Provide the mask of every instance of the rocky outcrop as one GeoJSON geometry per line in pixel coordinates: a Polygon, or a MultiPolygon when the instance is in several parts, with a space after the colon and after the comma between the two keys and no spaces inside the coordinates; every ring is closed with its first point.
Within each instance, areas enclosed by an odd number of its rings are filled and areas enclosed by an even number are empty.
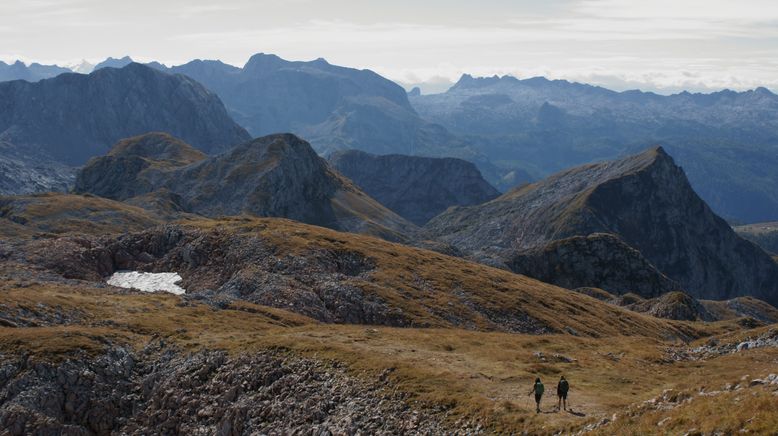
{"type": "Polygon", "coordinates": [[[719,320],[732,319],[742,317],[746,317],[762,323],[769,324],[778,323],[778,309],[775,307],[761,300],[750,297],[740,297],[729,300],[723,301],[699,300],[708,313],[719,320]]]}
{"type": "MultiPolygon", "coordinates": [[[[23,256],[26,260],[62,275],[66,278],[100,282],[117,270],[176,271],[184,278],[181,285],[193,298],[215,303],[237,299],[293,311],[324,322],[401,326],[418,325],[413,314],[404,311],[376,292],[369,278],[376,270],[376,260],[361,252],[347,249],[328,249],[314,246],[297,253],[279,253],[278,244],[264,237],[219,229],[201,230],[176,226],[167,226],[149,231],[100,240],[73,238],[42,242],[39,248],[29,247],[23,256]]],[[[520,324],[520,316],[514,313],[512,322],[520,324]]],[[[475,307],[473,316],[484,316],[479,309],[475,307]]],[[[496,320],[507,314],[492,314],[496,320]]]]}
{"type": "Polygon", "coordinates": [[[727,299],[737,296],[750,295],[778,304],[778,269],[773,261],[755,245],[738,237],[726,222],[714,214],[706,204],[694,193],[683,172],[661,147],[619,160],[577,167],[552,176],[545,180],[513,190],[490,202],[479,206],[454,208],[436,217],[425,226],[430,236],[453,245],[478,260],[504,264],[522,253],[540,249],[552,242],[576,236],[586,236],[595,233],[608,233],[616,235],[625,243],[635,249],[659,271],[695,297],[710,299],[727,299]]]}
{"type": "Polygon", "coordinates": [[[614,235],[594,233],[587,236],[578,236],[555,241],[543,247],[518,253],[506,262],[512,271],[569,289],[585,287],[596,287],[612,293],[621,294],[632,292],[647,298],[655,297],[668,292],[681,289],[681,285],[670,279],[658,270],[636,250],[626,244],[614,235]]]}
{"type": "Polygon", "coordinates": [[[341,173],[353,181],[369,195],[401,216],[418,225],[422,225],[451,206],[465,206],[483,203],[498,196],[499,192],[485,181],[473,163],[453,158],[430,158],[401,155],[388,155],[378,156],[355,150],[335,152],[328,159],[329,163],[341,173]]]}
{"type": "Polygon", "coordinates": [[[739,322],[742,326],[749,328],[778,322],[778,309],[761,300],[750,297],[739,297],[726,301],[698,300],[683,292],[675,291],[663,294],[654,298],[645,298],[633,293],[615,295],[599,288],[583,287],[574,289],[575,292],[587,295],[604,302],[620,306],[634,311],[648,314],[660,318],[689,321],[721,321],[742,318],[739,322]]]}
{"type": "Polygon", "coordinates": [[[181,353],[156,340],[139,352],[116,345],[99,356],[73,356],[58,364],[31,361],[26,357],[0,355],[0,397],[0,424],[8,435],[43,434],[199,434],[227,435],[246,434],[356,434],[444,433],[449,430],[436,411],[410,406],[408,396],[395,391],[385,377],[359,378],[347,373],[346,368],[334,362],[319,361],[295,356],[278,350],[269,350],[235,356],[220,351],[204,351],[192,354],[181,353]]]}
{"type": "Polygon", "coordinates": [[[74,183],[76,168],[62,164],[39,154],[27,152],[19,147],[0,140],[0,195],[25,194],[56,191],[61,192],[67,191],[74,183]]]}
{"type": "Polygon", "coordinates": [[[116,200],[125,200],[152,192],[160,188],[174,170],[205,159],[206,155],[184,142],[168,134],[155,132],[121,140],[104,156],[95,158],[79,171],[74,188],[74,192],[85,192],[116,200]]]}
{"type": "Polygon", "coordinates": [[[0,138],[24,149],[31,154],[40,152],[59,162],[72,165],[82,165],[88,158],[105,153],[111,145],[120,139],[152,131],[164,131],[180,137],[197,148],[206,152],[217,152],[249,139],[248,133],[231,119],[218,97],[190,78],[180,75],[170,75],[139,64],[131,64],[121,69],[105,68],[87,75],[65,74],[35,83],[20,81],[0,83],[0,138]]]}
{"type": "MultiPolygon", "coordinates": [[[[0,244],[0,277],[4,283],[44,283],[48,286],[64,286],[105,288],[105,280],[118,270],[177,273],[183,279],[179,286],[187,291],[181,304],[206,304],[217,310],[236,308],[248,302],[296,313],[322,322],[410,327],[436,327],[538,334],[553,333],[593,336],[648,333],[651,337],[688,337],[691,331],[682,326],[663,324],[538,281],[464,260],[363,236],[339,232],[286,220],[241,217],[217,220],[199,219],[128,234],[103,236],[71,235],[22,241],[11,238],[8,248],[0,244]]],[[[104,290],[111,294],[132,291],[115,289],[104,290]]]]}
{"type": "Polygon", "coordinates": [[[163,194],[184,211],[209,216],[240,215],[283,217],[339,230],[374,234],[390,239],[404,239],[405,235],[414,232],[415,227],[371,198],[334,170],[314,152],[308,143],[291,134],[270,135],[235,147],[225,154],[207,158],[184,143],[167,135],[150,134],[120,142],[107,156],[94,159],[77,175],[75,192],[95,194],[117,200],[129,200],[152,193],[163,194]]]}
{"type": "Polygon", "coordinates": [[[703,304],[687,294],[682,292],[672,292],[653,299],[637,302],[626,306],[627,308],[661,318],[686,321],[713,321],[717,319],[707,310],[703,304]]]}

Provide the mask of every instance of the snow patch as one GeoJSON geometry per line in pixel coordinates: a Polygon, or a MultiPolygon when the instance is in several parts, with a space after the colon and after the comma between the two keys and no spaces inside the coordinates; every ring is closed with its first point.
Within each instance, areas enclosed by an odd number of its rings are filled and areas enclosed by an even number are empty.
{"type": "Polygon", "coordinates": [[[183,294],[187,291],[176,284],[182,281],[181,276],[177,273],[173,272],[157,273],[152,273],[133,271],[120,271],[114,273],[106,282],[110,285],[125,288],[136,289],[145,292],[167,292],[179,295],[183,294]]]}

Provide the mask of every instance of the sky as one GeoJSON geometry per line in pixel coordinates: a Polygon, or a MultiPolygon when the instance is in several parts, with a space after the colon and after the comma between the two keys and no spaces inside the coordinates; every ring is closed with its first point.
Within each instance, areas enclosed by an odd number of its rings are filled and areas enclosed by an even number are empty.
{"type": "Polygon", "coordinates": [[[254,52],[273,53],[290,60],[310,60],[322,57],[334,64],[371,69],[407,87],[420,83],[424,93],[443,91],[464,72],[475,76],[512,75],[521,78],[543,76],[595,84],[618,90],[641,89],[667,94],[684,90],[708,92],[726,88],[740,90],[764,86],[778,92],[778,0],[486,0],[472,1],[450,0],[208,0],[1,0],[0,5],[0,60],[66,64],[130,55],[135,61],[159,61],[168,65],[184,63],[192,59],[217,59],[241,67],[254,52]]]}

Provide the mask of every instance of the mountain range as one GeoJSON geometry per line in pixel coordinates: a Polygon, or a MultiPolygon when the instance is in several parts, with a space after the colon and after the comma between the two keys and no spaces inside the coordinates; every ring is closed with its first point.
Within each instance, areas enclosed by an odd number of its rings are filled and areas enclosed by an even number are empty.
{"type": "MultiPolygon", "coordinates": [[[[217,61],[197,60],[170,68],[156,61],[146,65],[161,71],[184,74],[196,80],[220,97],[232,118],[254,136],[289,131],[307,139],[322,156],[342,149],[356,149],[375,154],[397,154],[461,158],[475,163],[488,182],[503,192],[517,185],[542,178],[570,166],[631,155],[649,146],[660,144],[683,166],[694,189],[716,212],[735,224],[778,220],[777,131],[778,97],[763,87],[743,92],[725,90],[709,94],[681,93],[667,96],[641,91],[616,92],[600,87],[540,77],[521,80],[510,76],[477,78],[466,74],[446,92],[438,94],[405,93],[400,86],[372,72],[332,65],[322,59],[308,62],[289,61],[260,52],[239,68],[217,61]]],[[[127,56],[100,61],[94,69],[120,68],[133,61],[127,56]]],[[[14,70],[22,71],[12,78],[40,80],[34,69],[17,61],[14,70]]],[[[109,143],[141,131],[113,137],[109,143]]]]}
{"type": "Polygon", "coordinates": [[[722,216],[742,222],[768,221],[778,215],[778,179],[776,175],[778,136],[778,96],[763,88],[742,92],[726,90],[709,94],[683,93],[667,96],[637,91],[616,92],[600,87],[539,77],[522,80],[509,76],[476,78],[465,75],[445,93],[409,97],[413,106],[423,118],[442,125],[454,133],[480,145],[478,150],[494,162],[507,163],[524,169],[539,178],[575,165],[632,154],[648,146],[662,144],[685,169],[695,190],[722,216]]]}
{"type": "Polygon", "coordinates": [[[18,80],[22,80],[32,82],[54,77],[61,74],[72,72],[67,68],[54,65],[43,65],[36,63],[32,63],[28,65],[18,60],[10,65],[0,60],[0,82],[18,80]]]}
{"type": "Polygon", "coordinates": [[[197,80],[219,95],[235,120],[255,136],[281,132],[291,132],[307,139],[318,153],[325,155],[338,150],[355,149],[377,154],[399,154],[460,158],[475,162],[493,183],[500,184],[502,178],[511,170],[501,170],[481,155],[473,145],[450,133],[441,126],[430,123],[420,118],[409,102],[405,90],[395,83],[371,71],[333,65],[320,58],[310,62],[288,61],[275,55],[259,53],[251,57],[241,69],[218,61],[196,60],[183,65],[167,67],[155,62],[155,67],[168,72],[184,74],[197,80]]]}

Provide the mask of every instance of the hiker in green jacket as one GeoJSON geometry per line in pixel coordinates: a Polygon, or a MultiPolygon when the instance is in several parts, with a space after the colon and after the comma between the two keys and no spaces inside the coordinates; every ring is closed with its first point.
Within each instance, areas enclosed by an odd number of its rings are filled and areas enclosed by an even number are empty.
{"type": "Polygon", "coordinates": [[[540,378],[536,378],[535,382],[532,388],[528,394],[528,396],[534,392],[535,396],[536,406],[536,413],[540,413],[540,404],[544,390],[544,386],[541,381],[540,378]]]}
{"type": "Polygon", "coordinates": [[[557,410],[567,410],[566,407],[567,402],[566,402],[569,389],[569,385],[567,381],[564,376],[561,376],[560,380],[557,387],[558,402],[558,406],[557,410]]]}

